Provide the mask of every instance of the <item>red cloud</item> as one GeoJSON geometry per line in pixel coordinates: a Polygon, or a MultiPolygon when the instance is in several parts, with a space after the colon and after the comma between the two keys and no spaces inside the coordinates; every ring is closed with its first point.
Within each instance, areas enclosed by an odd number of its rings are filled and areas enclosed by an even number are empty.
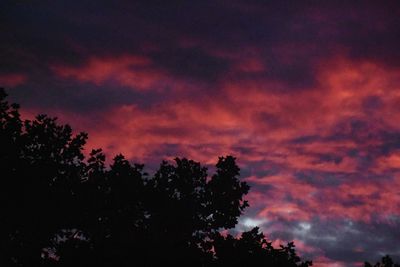
{"type": "MultiPolygon", "coordinates": [[[[218,155],[232,154],[239,158],[240,165],[254,175],[246,178],[254,187],[249,196],[251,206],[260,209],[258,216],[274,220],[311,220],[314,216],[322,219],[347,218],[357,221],[385,220],[393,215],[400,215],[400,210],[394,203],[400,202],[396,189],[400,185],[399,152],[395,150],[379,154],[381,147],[385,146],[385,137],[380,135],[385,131],[398,131],[400,93],[395,90],[400,84],[400,73],[394,69],[387,69],[369,62],[353,62],[339,57],[320,65],[317,75],[318,84],[313,88],[295,91],[280,90],[286,85],[260,77],[250,80],[227,79],[241,72],[260,72],[261,64],[251,58],[243,68],[232,68],[226,79],[215,85],[215,95],[200,95],[195,98],[179,98],[181,91],[175,91],[176,99],[162,102],[145,109],[135,104],[114,107],[96,115],[102,118],[101,125],[81,128],[90,130],[89,147],[103,147],[109,155],[121,152],[130,158],[140,161],[158,160],[178,156],[187,156],[211,165],[218,155]],[[309,173],[313,180],[300,180],[297,173],[309,173]],[[276,173],[272,175],[258,174],[271,169],[276,173]],[[269,185],[274,187],[265,193],[261,188],[269,185]],[[390,177],[380,178],[390,170],[390,177]],[[377,178],[362,178],[368,174],[377,178]]],[[[82,81],[102,84],[109,80],[141,90],[150,90],[161,81],[184,86],[183,82],[167,78],[162,72],[155,70],[150,60],[142,57],[127,56],[107,59],[92,58],[82,68],[72,68],[61,66],[54,67],[54,71],[62,77],[69,77],[82,81]]],[[[194,84],[191,89],[202,90],[202,86],[194,84]]],[[[72,123],[75,118],[65,118],[72,123]]],[[[79,124],[89,123],[82,119],[79,124]]]]}
{"type": "Polygon", "coordinates": [[[17,74],[13,73],[15,74],[0,74],[0,86],[7,87],[15,87],[19,85],[24,84],[27,80],[27,76],[23,74],[17,74]]]}
{"type": "Polygon", "coordinates": [[[335,261],[324,256],[320,256],[313,260],[313,265],[320,267],[345,267],[347,263],[335,261]]]}
{"type": "Polygon", "coordinates": [[[136,90],[151,90],[163,88],[166,86],[162,84],[166,82],[170,84],[171,80],[161,71],[154,69],[151,60],[143,56],[125,55],[126,56],[112,57],[92,57],[82,66],[70,66],[58,65],[52,66],[52,70],[59,76],[63,78],[71,78],[83,82],[90,82],[99,85],[109,82],[132,88],[136,90]]]}

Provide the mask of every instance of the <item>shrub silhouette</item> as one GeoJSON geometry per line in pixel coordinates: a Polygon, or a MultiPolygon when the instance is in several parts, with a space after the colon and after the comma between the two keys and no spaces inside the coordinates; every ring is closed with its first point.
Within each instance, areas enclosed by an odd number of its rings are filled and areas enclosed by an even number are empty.
{"type": "Polygon", "coordinates": [[[0,160],[1,172],[0,203],[2,223],[0,230],[0,266],[157,266],[173,264],[177,266],[242,266],[246,265],[275,266],[310,266],[312,262],[304,262],[297,256],[292,242],[278,249],[271,246],[257,228],[243,233],[240,238],[220,235],[221,230],[233,228],[237,223],[239,217],[248,204],[244,199],[250,187],[239,179],[239,169],[233,156],[219,157],[215,174],[209,177],[206,169],[197,162],[183,158],[176,158],[174,163],[162,162],[158,171],[152,177],[145,173],[143,165],[132,164],[121,155],[116,156],[109,167],[106,166],[105,156],[100,149],[91,152],[87,160],[82,152],[88,136],[84,133],[73,134],[70,126],[58,124],[56,120],[41,114],[31,121],[21,119],[18,105],[7,103],[5,91],[0,89],[0,160]]]}

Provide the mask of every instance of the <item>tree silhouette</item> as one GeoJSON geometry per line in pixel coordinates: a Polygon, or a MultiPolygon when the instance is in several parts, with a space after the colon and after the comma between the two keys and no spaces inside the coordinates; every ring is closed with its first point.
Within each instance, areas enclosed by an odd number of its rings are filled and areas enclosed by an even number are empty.
{"type": "Polygon", "coordinates": [[[281,245],[279,249],[274,248],[270,242],[267,242],[263,233],[259,233],[259,229],[256,227],[249,231],[242,233],[240,238],[235,238],[231,235],[223,236],[219,233],[214,234],[213,243],[215,251],[215,255],[219,260],[215,262],[215,266],[264,266],[287,267],[293,267],[298,266],[305,267],[313,265],[311,261],[302,262],[300,258],[295,251],[293,242],[289,243],[285,246],[281,245]]]}
{"type": "Polygon", "coordinates": [[[152,176],[145,173],[143,165],[132,164],[121,155],[117,155],[107,168],[105,156],[100,149],[92,151],[86,160],[83,151],[87,138],[85,133],[73,134],[69,125],[59,125],[55,119],[41,114],[31,121],[21,119],[18,105],[7,103],[5,91],[0,89],[0,166],[1,171],[0,204],[2,224],[0,228],[0,266],[159,266],[168,264],[194,266],[258,265],[263,266],[310,266],[312,262],[302,262],[295,252],[293,243],[275,250],[257,228],[245,233],[239,238],[221,236],[220,231],[235,227],[241,214],[248,204],[244,199],[250,187],[239,179],[239,169],[233,156],[219,157],[215,174],[209,177],[206,168],[197,162],[183,158],[176,158],[174,163],[163,161],[158,171],[152,176]]]}
{"type": "Polygon", "coordinates": [[[18,111],[18,105],[9,105],[4,101],[5,95],[4,91],[0,91],[0,143],[1,149],[0,154],[2,185],[0,191],[0,202],[2,214],[1,241],[2,261],[7,264],[39,266],[42,250],[53,235],[60,229],[67,229],[77,222],[75,216],[78,205],[76,190],[81,182],[84,169],[82,147],[86,138],[86,134],[80,134],[72,137],[70,126],[58,126],[54,120],[43,115],[38,115],[35,121],[22,121],[18,111]]]}
{"type": "Polygon", "coordinates": [[[389,255],[385,255],[387,256],[382,257],[381,262],[378,262],[374,265],[370,264],[369,262],[365,262],[364,266],[367,267],[400,267],[400,264],[394,263],[390,256],[389,255]]]}

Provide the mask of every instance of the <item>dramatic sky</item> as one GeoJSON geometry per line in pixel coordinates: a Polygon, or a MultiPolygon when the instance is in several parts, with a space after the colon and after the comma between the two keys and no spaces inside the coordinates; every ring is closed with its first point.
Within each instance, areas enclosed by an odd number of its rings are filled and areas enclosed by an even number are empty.
{"type": "Polygon", "coordinates": [[[251,206],[243,216],[237,229],[243,230],[258,224],[274,243],[294,240],[302,256],[313,259],[317,267],[359,266],[363,260],[377,260],[386,252],[400,260],[400,1],[217,1],[213,0],[191,1],[164,0],[128,1],[107,1],[1,0],[0,5],[0,86],[7,88],[11,100],[21,104],[24,116],[29,117],[39,113],[47,113],[69,123],[77,130],[89,132],[88,149],[102,147],[110,158],[121,152],[134,162],[147,163],[151,169],[162,160],[185,156],[208,165],[216,163],[218,156],[230,154],[238,158],[242,176],[253,187],[248,197],[251,206]]]}

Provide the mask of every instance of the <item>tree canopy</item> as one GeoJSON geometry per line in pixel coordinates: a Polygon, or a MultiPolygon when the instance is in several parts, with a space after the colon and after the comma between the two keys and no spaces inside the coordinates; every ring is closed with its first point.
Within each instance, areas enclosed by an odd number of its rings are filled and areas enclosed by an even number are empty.
{"type": "Polygon", "coordinates": [[[41,114],[33,120],[22,120],[18,105],[7,103],[5,91],[0,89],[0,167],[1,171],[0,204],[1,216],[0,239],[0,266],[158,266],[170,264],[192,266],[241,266],[248,265],[271,266],[311,266],[311,262],[301,260],[296,254],[293,242],[279,248],[273,248],[257,227],[237,237],[222,235],[221,231],[235,227],[241,214],[248,205],[244,198],[249,190],[249,185],[239,179],[240,171],[233,156],[220,157],[216,166],[215,174],[208,176],[207,169],[197,162],[184,158],[176,158],[174,162],[163,161],[155,175],[146,174],[143,165],[130,163],[123,155],[116,155],[110,165],[106,165],[106,158],[101,149],[93,150],[85,159],[84,146],[88,137],[86,133],[74,134],[70,126],[58,124],[57,120],[41,114]]]}

